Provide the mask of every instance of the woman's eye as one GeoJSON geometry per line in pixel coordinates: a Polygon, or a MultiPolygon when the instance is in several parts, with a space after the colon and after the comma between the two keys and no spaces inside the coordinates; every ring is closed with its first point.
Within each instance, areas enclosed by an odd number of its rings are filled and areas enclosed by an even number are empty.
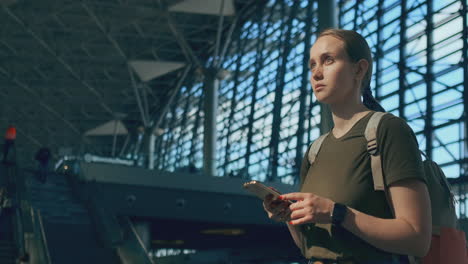
{"type": "Polygon", "coordinates": [[[311,63],[309,66],[309,67],[311,70],[315,68],[316,64],[315,63],[311,63]]]}
{"type": "Polygon", "coordinates": [[[332,63],[334,62],[332,61],[334,61],[332,57],[328,57],[325,59],[325,63],[329,64],[332,63]]]}

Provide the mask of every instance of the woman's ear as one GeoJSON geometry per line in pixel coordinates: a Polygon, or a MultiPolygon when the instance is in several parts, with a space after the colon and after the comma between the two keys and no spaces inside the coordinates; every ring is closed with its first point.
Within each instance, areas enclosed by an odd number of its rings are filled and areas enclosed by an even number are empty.
{"type": "Polygon", "coordinates": [[[369,68],[369,62],[363,58],[356,63],[356,69],[355,74],[356,72],[356,77],[358,80],[362,80],[367,72],[369,68]]]}

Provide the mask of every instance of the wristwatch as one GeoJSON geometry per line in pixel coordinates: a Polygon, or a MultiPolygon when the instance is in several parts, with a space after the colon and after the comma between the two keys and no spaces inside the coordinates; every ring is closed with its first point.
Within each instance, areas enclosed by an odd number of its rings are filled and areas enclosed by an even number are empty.
{"type": "Polygon", "coordinates": [[[334,206],[331,216],[331,220],[333,225],[342,225],[340,224],[344,221],[347,211],[347,207],[344,205],[339,203],[335,203],[334,206]]]}

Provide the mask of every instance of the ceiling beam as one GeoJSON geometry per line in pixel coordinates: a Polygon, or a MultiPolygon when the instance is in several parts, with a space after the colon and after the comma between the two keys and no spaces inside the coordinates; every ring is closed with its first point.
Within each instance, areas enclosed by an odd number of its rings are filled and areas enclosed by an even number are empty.
{"type": "Polygon", "coordinates": [[[146,95],[144,92],[140,95],[137,84],[134,78],[133,72],[128,62],[128,57],[119,44],[109,33],[106,29],[104,25],[90,7],[83,1],[82,4],[83,8],[87,11],[88,14],[102,33],[104,35],[117,51],[120,56],[121,56],[123,61],[127,64],[132,85],[134,89],[137,102],[140,112],[143,123],[145,127],[149,126],[149,114],[146,95]]]}
{"type": "Polygon", "coordinates": [[[35,40],[61,64],[68,70],[70,74],[79,81],[92,93],[99,99],[99,105],[107,112],[112,115],[113,113],[112,109],[103,101],[103,96],[93,87],[80,77],[80,75],[62,58],[58,54],[37,34],[28,27],[25,22],[18,17],[7,7],[3,7],[3,10],[14,20],[23,27],[25,31],[29,33],[35,40]]]}
{"type": "Polygon", "coordinates": [[[21,88],[33,95],[33,96],[37,98],[39,105],[48,111],[59,119],[63,122],[72,130],[77,134],[82,137],[82,134],[80,130],[74,125],[69,121],[64,118],[56,111],[46,104],[36,92],[26,84],[22,82],[15,77],[14,76],[13,78],[11,73],[10,73],[6,70],[4,68],[0,67],[0,71],[6,75],[11,77],[11,81],[21,88]]]}
{"type": "Polygon", "coordinates": [[[125,60],[123,61],[127,61],[127,56],[118,43],[108,32],[103,24],[98,18],[95,14],[90,8],[83,0],[82,2],[82,6],[86,11],[96,25],[104,35],[117,51],[120,56],[125,60]]]}
{"type": "Polygon", "coordinates": [[[182,86],[188,74],[192,67],[190,66],[186,66],[186,67],[176,86],[169,97],[163,108],[159,114],[157,119],[155,120],[154,124],[151,128],[151,132],[156,135],[156,130],[159,128],[160,124],[165,117],[165,116],[168,111],[170,106],[171,106],[172,102],[182,86]]]}
{"type": "Polygon", "coordinates": [[[192,49],[183,35],[178,29],[175,23],[172,18],[167,6],[164,5],[161,0],[158,0],[159,5],[164,11],[163,13],[171,32],[172,32],[182,50],[186,56],[187,60],[193,65],[198,68],[204,69],[204,65],[200,62],[199,58],[197,57],[192,49]]]}

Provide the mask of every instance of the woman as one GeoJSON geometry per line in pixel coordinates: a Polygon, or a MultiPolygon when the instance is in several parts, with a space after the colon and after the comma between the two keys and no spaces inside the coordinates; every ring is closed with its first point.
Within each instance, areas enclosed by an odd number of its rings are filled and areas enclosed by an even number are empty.
{"type": "Polygon", "coordinates": [[[306,258],[318,263],[400,263],[396,255],[424,256],[429,249],[431,236],[431,222],[430,201],[425,182],[423,169],[416,139],[410,128],[401,118],[385,115],[379,126],[378,139],[388,195],[388,201],[384,192],[374,192],[370,160],[365,144],[364,131],[372,113],[376,110],[384,111],[371,95],[370,84],[372,72],[372,59],[370,50],[364,38],[354,31],[330,29],[320,34],[310,51],[311,84],[317,100],[330,106],[333,115],[334,127],[326,138],[312,167],[304,166],[307,161],[307,154],[302,163],[300,192],[284,194],[277,200],[265,199],[264,206],[270,218],[279,221],[288,221],[287,225],[295,242],[306,258]],[[392,217],[392,207],[396,217],[392,217]]]}

